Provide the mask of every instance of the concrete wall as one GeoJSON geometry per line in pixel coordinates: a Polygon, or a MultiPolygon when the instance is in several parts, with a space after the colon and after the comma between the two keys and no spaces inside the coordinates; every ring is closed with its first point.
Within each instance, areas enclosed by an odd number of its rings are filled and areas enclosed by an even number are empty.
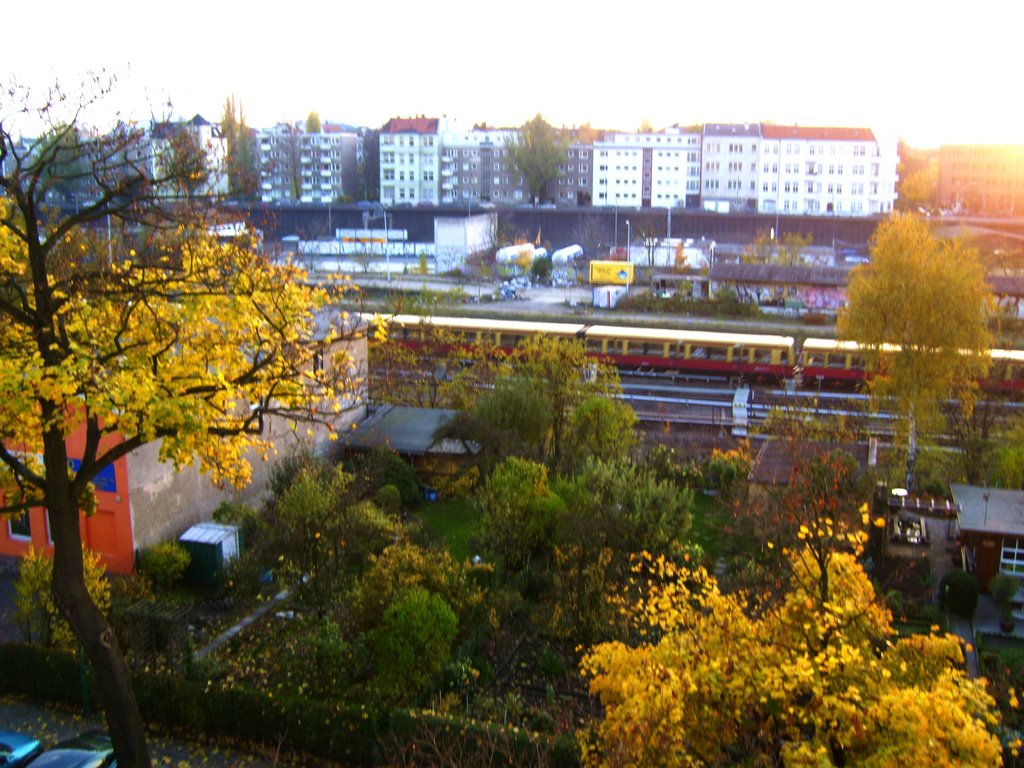
{"type": "MultiPolygon", "coordinates": [[[[326,427],[321,425],[291,424],[286,419],[274,417],[267,420],[264,433],[273,446],[264,460],[263,451],[251,450],[244,455],[252,467],[252,481],[243,489],[219,488],[199,471],[198,463],[178,469],[159,459],[160,442],[154,442],[132,452],[127,458],[128,493],[134,546],[140,550],[166,539],[175,538],[193,524],[210,520],[213,510],[222,502],[245,503],[257,506],[264,500],[267,482],[274,466],[282,459],[305,450],[326,452],[332,444],[326,427]]],[[[342,434],[366,418],[366,400],[367,342],[364,328],[352,339],[338,345],[348,356],[348,374],[353,385],[350,395],[342,401],[343,410],[333,421],[336,431],[342,434]]]]}

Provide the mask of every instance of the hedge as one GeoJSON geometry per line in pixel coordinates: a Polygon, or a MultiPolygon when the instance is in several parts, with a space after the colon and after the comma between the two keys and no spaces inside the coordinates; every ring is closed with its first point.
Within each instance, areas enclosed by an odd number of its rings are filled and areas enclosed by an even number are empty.
{"type": "MultiPolygon", "coordinates": [[[[362,767],[381,764],[387,759],[386,749],[405,750],[412,740],[430,732],[432,742],[442,745],[457,736],[460,750],[488,754],[499,739],[517,756],[516,765],[529,765],[542,753],[553,766],[579,766],[579,752],[572,737],[550,738],[470,720],[397,710],[380,717],[363,708],[337,706],[299,697],[280,698],[256,689],[230,688],[167,674],[136,671],[133,676],[135,691],[144,720],[171,730],[276,746],[280,742],[291,751],[362,767]]],[[[22,695],[32,700],[78,707],[83,705],[81,680],[85,675],[89,709],[100,708],[92,674],[67,652],[20,644],[0,644],[0,692],[22,695]]]]}

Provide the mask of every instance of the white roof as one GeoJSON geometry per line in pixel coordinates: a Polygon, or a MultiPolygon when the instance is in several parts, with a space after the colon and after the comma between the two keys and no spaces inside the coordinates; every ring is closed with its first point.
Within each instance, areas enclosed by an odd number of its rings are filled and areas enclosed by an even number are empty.
{"type": "Polygon", "coordinates": [[[700,343],[716,345],[740,345],[778,347],[791,347],[794,342],[793,337],[774,335],[752,334],[740,334],[705,331],[643,328],[595,325],[588,328],[585,335],[589,338],[631,339],[658,342],[669,342],[700,343]]]}
{"type": "Polygon", "coordinates": [[[192,542],[208,544],[218,544],[227,539],[237,536],[239,530],[238,526],[208,522],[194,525],[179,537],[179,542],[192,542]]]}

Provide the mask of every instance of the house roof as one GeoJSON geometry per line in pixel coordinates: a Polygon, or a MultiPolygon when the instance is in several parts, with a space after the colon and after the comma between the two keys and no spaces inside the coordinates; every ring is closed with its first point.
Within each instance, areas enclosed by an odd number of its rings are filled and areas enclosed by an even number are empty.
{"type": "Polygon", "coordinates": [[[848,268],[792,265],[730,263],[717,261],[709,271],[709,278],[715,281],[728,282],[761,283],[842,287],[846,285],[849,272],[848,268]]]}
{"type": "Polygon", "coordinates": [[[830,127],[786,126],[764,124],[762,128],[762,137],[768,139],[789,139],[835,141],[856,141],[875,142],[874,133],[869,129],[865,128],[830,127]]]}
{"type": "Polygon", "coordinates": [[[961,530],[968,531],[977,531],[1014,536],[1024,537],[1024,491],[990,488],[979,486],[952,484],[951,489],[954,499],[962,507],[958,519],[961,530]]]}
{"type": "Polygon", "coordinates": [[[738,136],[759,137],[761,134],[761,127],[759,123],[729,124],[724,124],[711,123],[703,125],[703,133],[707,136],[738,136]]]}
{"type": "Polygon", "coordinates": [[[422,116],[413,118],[392,118],[382,127],[381,132],[393,134],[399,133],[437,134],[439,126],[439,120],[436,118],[427,118],[422,116]]]}
{"type": "Polygon", "coordinates": [[[421,408],[402,406],[384,406],[364,421],[358,428],[343,439],[343,443],[346,447],[358,450],[368,450],[379,447],[388,447],[403,455],[420,456],[436,451],[451,452],[437,447],[441,443],[434,437],[438,430],[449,423],[457,413],[453,410],[421,408]]]}
{"type": "Polygon", "coordinates": [[[857,462],[862,474],[871,464],[871,451],[868,444],[854,443],[795,442],[787,439],[770,439],[763,443],[754,461],[749,477],[750,482],[766,485],[788,485],[792,479],[794,467],[798,465],[803,466],[810,461],[833,451],[841,450],[851,455],[857,462]]]}
{"type": "Polygon", "coordinates": [[[1020,276],[1006,275],[990,275],[985,279],[996,296],[1024,297],[1024,277],[1020,276]]]}

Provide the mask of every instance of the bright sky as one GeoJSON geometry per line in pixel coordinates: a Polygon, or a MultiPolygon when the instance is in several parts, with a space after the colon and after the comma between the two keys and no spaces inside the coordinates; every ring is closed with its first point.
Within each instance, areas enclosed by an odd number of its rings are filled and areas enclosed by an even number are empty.
{"type": "MultiPolygon", "coordinates": [[[[148,119],[151,115],[185,117],[198,113],[219,122],[227,95],[235,94],[253,128],[302,119],[313,109],[324,119],[378,127],[391,116],[446,115],[462,124],[518,125],[539,112],[551,123],[635,130],[645,117],[657,129],[673,123],[770,121],[787,124],[871,127],[880,137],[901,137],[920,148],[949,143],[1024,143],[1024,104],[1019,97],[1021,10],[1015,2],[990,0],[954,3],[947,0],[860,0],[851,3],[793,0],[698,1],[610,0],[604,4],[543,0],[491,3],[445,0],[239,2],[222,0],[145,3],[110,0],[87,3],[52,0],[32,10],[22,5],[18,27],[4,31],[2,83],[12,78],[37,87],[58,80],[71,92],[86,72],[104,69],[118,75],[119,83],[105,104],[127,118],[148,119]]],[[[6,97],[0,94],[0,116],[10,113],[6,97]]]]}

